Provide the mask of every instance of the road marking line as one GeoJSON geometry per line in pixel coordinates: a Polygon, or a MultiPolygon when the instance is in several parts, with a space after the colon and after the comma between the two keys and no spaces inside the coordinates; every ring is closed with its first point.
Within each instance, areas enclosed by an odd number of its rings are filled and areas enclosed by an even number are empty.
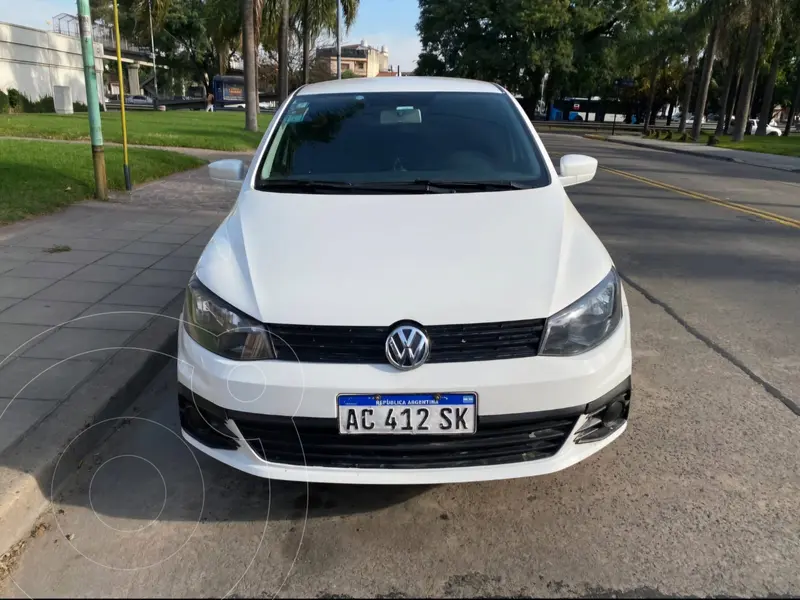
{"type": "Polygon", "coordinates": [[[800,229],[800,220],[741,204],[716,198],[705,194],[684,189],[673,185],[650,179],[630,173],[606,167],[600,167],[604,171],[669,191],[674,192],[695,199],[701,200],[734,210],[792,227],[800,229]]]}

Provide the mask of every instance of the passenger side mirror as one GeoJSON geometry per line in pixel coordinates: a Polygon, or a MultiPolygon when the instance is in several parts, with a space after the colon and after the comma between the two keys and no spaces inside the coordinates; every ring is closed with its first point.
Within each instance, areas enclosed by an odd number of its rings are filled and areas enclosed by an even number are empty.
{"type": "Polygon", "coordinates": [[[566,187],[590,181],[594,178],[598,166],[598,162],[595,158],[585,155],[569,154],[561,157],[560,162],[560,181],[564,187],[566,187]]]}
{"type": "Polygon", "coordinates": [[[240,188],[247,172],[247,168],[243,161],[236,159],[226,159],[214,162],[208,165],[209,173],[211,179],[228,187],[236,188],[240,188]]]}

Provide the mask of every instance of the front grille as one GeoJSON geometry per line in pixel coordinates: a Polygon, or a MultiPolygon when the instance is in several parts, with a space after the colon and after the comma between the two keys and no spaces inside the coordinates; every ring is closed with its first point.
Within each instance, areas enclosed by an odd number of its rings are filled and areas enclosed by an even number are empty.
{"type": "Polygon", "coordinates": [[[567,440],[583,407],[574,410],[558,411],[558,415],[513,415],[502,417],[478,417],[476,434],[458,436],[416,435],[340,435],[336,419],[275,417],[241,413],[228,413],[258,456],[267,461],[285,464],[327,467],[400,469],[405,468],[440,468],[491,465],[530,461],[553,456],[567,440]]]}
{"type": "MultiPolygon", "coordinates": [[[[545,322],[544,318],[520,321],[453,325],[441,325],[424,327],[430,341],[429,363],[464,362],[519,358],[536,356],[545,322]]],[[[308,326],[271,324],[266,326],[272,334],[277,359],[303,362],[380,364],[388,362],[385,355],[385,342],[393,327],[308,326]]]]}

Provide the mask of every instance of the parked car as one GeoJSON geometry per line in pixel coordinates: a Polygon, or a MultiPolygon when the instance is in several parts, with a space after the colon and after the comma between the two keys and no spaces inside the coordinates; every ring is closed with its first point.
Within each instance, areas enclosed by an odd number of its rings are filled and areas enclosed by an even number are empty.
{"type": "Polygon", "coordinates": [[[620,436],[627,426],[631,395],[631,341],[629,311],[622,282],[606,249],[569,200],[564,188],[592,180],[598,161],[584,155],[563,155],[558,171],[520,105],[509,92],[492,83],[450,78],[413,77],[336,80],[302,86],[283,103],[248,168],[241,160],[221,160],[208,166],[213,180],[239,189],[238,201],[201,254],[188,286],[179,331],[178,370],[180,422],[185,439],[199,450],[231,466],[256,476],[307,482],[422,484],[513,478],[556,472],[591,456],[620,436]]]}
{"type": "MultiPolygon", "coordinates": [[[[777,125],[773,119],[766,127],[766,135],[773,136],[781,136],[783,132],[777,125]]],[[[758,127],[758,119],[749,119],[748,124],[746,128],[745,133],[755,135],[758,127]]]]}

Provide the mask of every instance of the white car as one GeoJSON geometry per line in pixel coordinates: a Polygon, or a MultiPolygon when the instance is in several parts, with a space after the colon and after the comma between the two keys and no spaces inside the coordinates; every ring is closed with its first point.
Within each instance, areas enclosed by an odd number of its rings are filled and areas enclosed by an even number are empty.
{"type": "Polygon", "coordinates": [[[564,155],[557,172],[520,104],[504,89],[491,83],[447,78],[407,77],[328,81],[301,87],[278,109],[248,169],[237,159],[210,164],[211,177],[241,190],[236,204],[204,249],[188,286],[179,337],[178,371],[180,420],[185,440],[225,464],[257,476],[287,480],[365,484],[418,484],[503,479],[552,473],[584,460],[620,436],[627,426],[631,394],[631,348],[628,306],[618,274],[606,249],[571,203],[563,188],[593,179],[598,161],[584,155],[564,155]]]}

